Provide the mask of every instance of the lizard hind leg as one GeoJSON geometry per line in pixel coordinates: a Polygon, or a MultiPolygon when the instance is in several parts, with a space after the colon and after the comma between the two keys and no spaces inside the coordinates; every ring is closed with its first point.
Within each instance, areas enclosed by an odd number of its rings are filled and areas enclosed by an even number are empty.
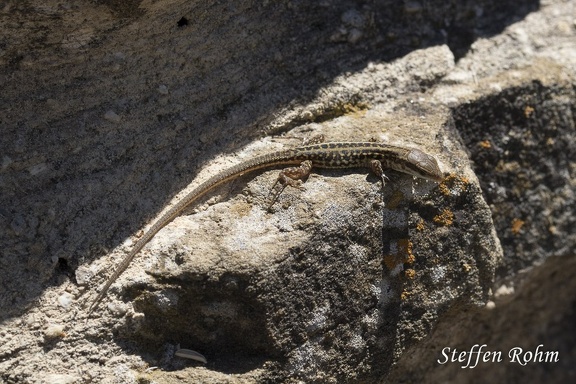
{"type": "Polygon", "coordinates": [[[277,200],[279,196],[284,190],[288,186],[294,187],[300,189],[304,189],[301,185],[304,180],[308,177],[311,172],[312,168],[312,162],[309,160],[305,160],[297,167],[289,167],[284,169],[280,172],[276,181],[269,192],[272,193],[275,188],[277,184],[280,184],[280,188],[274,195],[268,207],[269,212],[271,208],[277,200]]]}

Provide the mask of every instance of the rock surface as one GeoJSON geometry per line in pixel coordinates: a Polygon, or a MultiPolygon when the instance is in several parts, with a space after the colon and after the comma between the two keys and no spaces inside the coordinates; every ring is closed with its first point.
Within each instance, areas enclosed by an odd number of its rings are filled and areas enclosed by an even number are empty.
{"type": "Polygon", "coordinates": [[[29,1],[4,4],[0,11],[0,81],[1,85],[0,210],[0,383],[150,382],[164,383],[341,382],[574,382],[576,300],[573,276],[576,271],[575,150],[576,5],[574,1],[518,2],[480,1],[471,3],[421,2],[243,2],[197,5],[175,1],[29,1]],[[368,171],[319,171],[310,176],[302,190],[287,189],[268,213],[268,193],[278,171],[255,173],[228,184],[163,229],[137,257],[96,313],[89,316],[84,306],[134,242],[140,230],[199,181],[252,156],[295,145],[319,133],[331,141],[377,140],[419,148],[437,157],[447,178],[439,185],[392,172],[384,189],[368,171]],[[476,343],[503,353],[505,361],[461,369],[462,362],[439,363],[446,347],[468,352],[476,343]],[[509,362],[508,351],[515,347],[534,352],[539,347],[558,352],[559,362],[509,362]],[[206,355],[207,365],[174,356],[180,346],[206,355]]]}

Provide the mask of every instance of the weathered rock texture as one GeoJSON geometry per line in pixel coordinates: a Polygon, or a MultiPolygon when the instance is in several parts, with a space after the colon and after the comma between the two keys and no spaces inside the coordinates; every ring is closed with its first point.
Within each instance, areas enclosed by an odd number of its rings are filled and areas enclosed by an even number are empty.
{"type": "Polygon", "coordinates": [[[9,1],[0,6],[0,225],[0,382],[179,382],[537,382],[574,382],[576,303],[575,152],[576,5],[574,1],[442,1],[300,2],[70,1],[9,1]],[[268,213],[268,193],[278,171],[255,173],[229,184],[171,223],[153,239],[119,280],[100,309],[88,317],[84,305],[130,247],[141,229],[198,182],[250,156],[295,145],[316,134],[343,141],[375,139],[422,149],[438,157],[447,178],[439,185],[392,172],[384,189],[367,171],[324,171],[311,175],[303,190],[287,189],[268,213]],[[463,362],[439,363],[444,348],[468,350],[477,343],[504,354],[504,361],[462,369],[463,362]],[[524,366],[509,361],[507,351],[516,346],[533,352],[541,343],[546,351],[558,351],[559,362],[532,362],[524,366]],[[178,346],[199,351],[208,357],[207,366],[173,356],[178,346]]]}

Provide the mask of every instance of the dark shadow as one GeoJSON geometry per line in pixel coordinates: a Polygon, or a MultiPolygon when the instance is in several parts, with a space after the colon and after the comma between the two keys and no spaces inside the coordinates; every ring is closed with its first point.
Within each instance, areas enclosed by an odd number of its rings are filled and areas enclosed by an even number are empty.
{"type": "Polygon", "coordinates": [[[164,283],[176,287],[160,292],[143,292],[136,286],[127,294],[135,304],[135,310],[147,314],[136,326],[129,322],[121,331],[123,337],[116,336],[118,344],[127,351],[133,349],[132,344],[124,345],[122,340],[127,337],[136,344],[140,354],[152,365],[159,366],[165,370],[177,370],[197,363],[191,360],[179,358],[162,361],[162,356],[166,356],[165,346],[169,344],[201,352],[208,360],[207,368],[213,370],[230,374],[244,373],[260,367],[267,361],[281,358],[281,353],[276,349],[266,330],[266,309],[262,302],[258,300],[250,286],[252,276],[227,274],[216,281],[207,281],[204,276],[182,276],[182,280],[178,279],[159,279],[164,283]],[[157,302],[159,297],[168,302],[172,297],[177,299],[174,305],[157,302]]]}

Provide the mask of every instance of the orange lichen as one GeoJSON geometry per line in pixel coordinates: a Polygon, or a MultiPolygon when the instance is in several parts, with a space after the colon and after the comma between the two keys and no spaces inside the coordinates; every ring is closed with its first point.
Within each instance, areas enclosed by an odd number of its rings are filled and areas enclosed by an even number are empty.
{"type": "Polygon", "coordinates": [[[480,147],[485,149],[489,149],[491,148],[491,144],[489,140],[483,140],[478,143],[480,147]]]}
{"type": "Polygon", "coordinates": [[[469,179],[463,176],[459,176],[455,173],[451,173],[445,177],[443,181],[439,185],[439,189],[442,194],[446,196],[450,196],[452,194],[457,194],[465,192],[470,182],[469,179]]]}
{"type": "Polygon", "coordinates": [[[521,230],[521,229],[525,223],[526,222],[515,217],[512,222],[512,226],[511,230],[514,235],[517,235],[521,230]]]}
{"type": "Polygon", "coordinates": [[[443,182],[439,185],[439,189],[443,195],[448,196],[450,195],[450,188],[443,182]]]}
{"type": "Polygon", "coordinates": [[[419,231],[423,231],[425,228],[425,223],[423,219],[421,219],[417,222],[416,227],[416,229],[419,231]]]}
{"type": "Polygon", "coordinates": [[[402,299],[400,300],[404,300],[408,299],[408,297],[412,295],[412,292],[404,290],[401,294],[400,298],[402,299]]]}
{"type": "Polygon", "coordinates": [[[406,269],[404,273],[407,279],[413,280],[416,276],[416,271],[414,269],[408,268],[410,269],[406,269]]]}
{"type": "Polygon", "coordinates": [[[535,110],[534,108],[530,106],[526,106],[524,110],[524,114],[526,118],[530,118],[534,112],[535,110]]]}
{"type": "Polygon", "coordinates": [[[383,259],[384,263],[389,270],[394,270],[398,265],[403,264],[413,264],[415,261],[415,257],[412,252],[412,243],[407,239],[402,239],[397,242],[397,253],[385,255],[383,259]]]}
{"type": "Polygon", "coordinates": [[[449,226],[453,224],[454,220],[454,216],[453,212],[446,208],[440,214],[435,216],[432,220],[437,224],[444,226],[449,226]]]}
{"type": "Polygon", "coordinates": [[[413,264],[415,261],[415,257],[412,251],[412,242],[411,242],[407,239],[403,239],[398,241],[399,253],[404,254],[405,258],[404,258],[403,262],[407,264],[413,264]]]}
{"type": "Polygon", "coordinates": [[[359,103],[355,104],[349,103],[345,103],[341,105],[340,104],[340,109],[343,114],[352,115],[356,115],[357,117],[361,117],[365,115],[367,110],[369,109],[369,105],[365,103],[359,103]]]}

